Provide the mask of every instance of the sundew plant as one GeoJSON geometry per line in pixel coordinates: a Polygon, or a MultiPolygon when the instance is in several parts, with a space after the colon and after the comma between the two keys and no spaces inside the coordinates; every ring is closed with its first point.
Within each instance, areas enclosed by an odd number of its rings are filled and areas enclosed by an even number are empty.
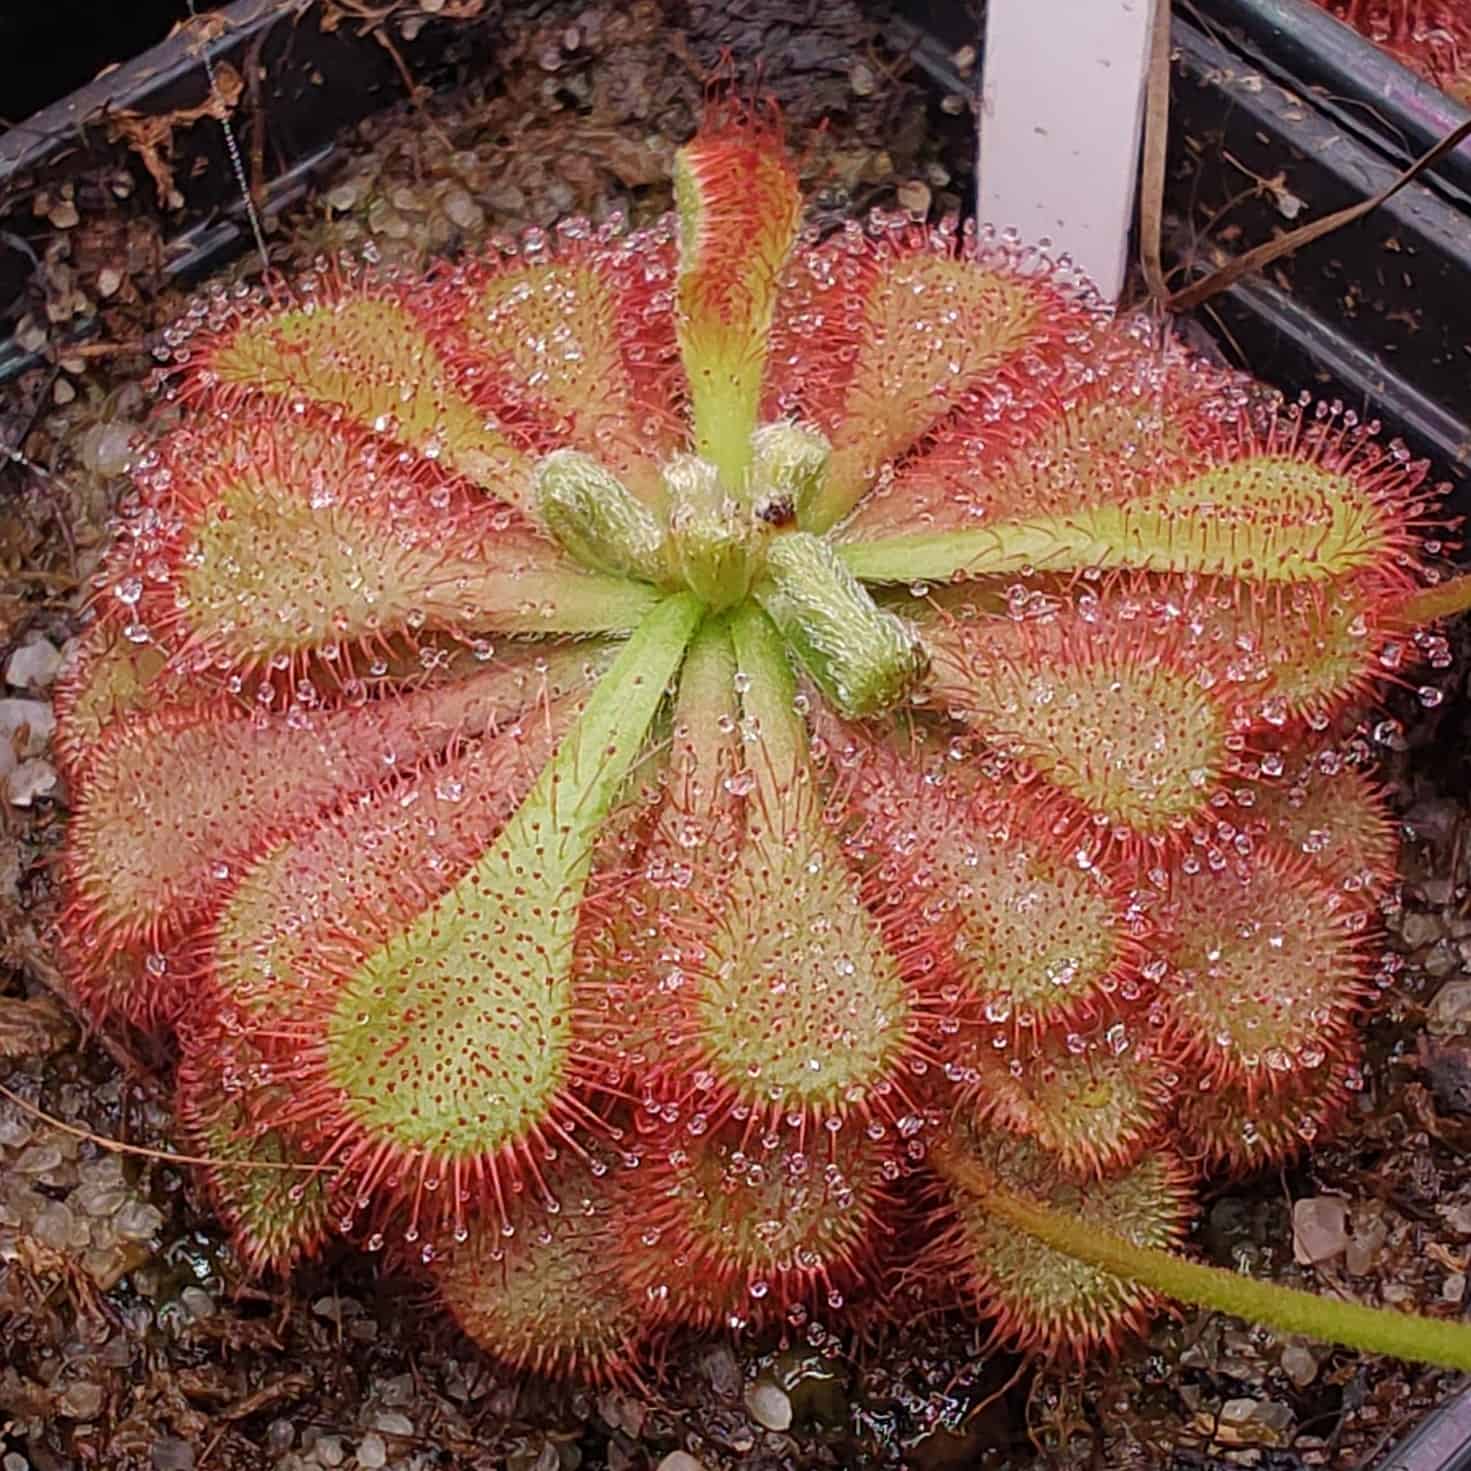
{"type": "Polygon", "coordinates": [[[68,969],[88,1008],[177,1036],[179,1122],[247,1261],[281,1270],[337,1232],[424,1269],[469,1334],[510,1364],[612,1377],[669,1331],[908,1314],[915,1299],[993,1318],[998,1339],[1043,1354],[1083,1356],[1143,1327],[1162,1294],[1215,1303],[1349,1341],[1463,1362],[1456,1330],[1256,1288],[1178,1258],[1202,1175],[1285,1161],[1338,1122],[1352,1097],[1397,843],[1354,726],[1364,702],[1446,646],[1416,625],[1457,605],[1425,569],[1441,532],[1424,471],[1335,408],[1277,410],[1143,322],[1114,319],[1068,271],[1009,239],[879,216],[823,236],[803,231],[801,199],[774,122],[726,110],[678,155],[675,218],[639,234],[573,221],[419,276],[339,263],[267,290],[215,291],[170,333],[161,390],[183,413],[137,464],[82,654],[65,690],[60,736],[74,808],[66,864],[68,969]]]}

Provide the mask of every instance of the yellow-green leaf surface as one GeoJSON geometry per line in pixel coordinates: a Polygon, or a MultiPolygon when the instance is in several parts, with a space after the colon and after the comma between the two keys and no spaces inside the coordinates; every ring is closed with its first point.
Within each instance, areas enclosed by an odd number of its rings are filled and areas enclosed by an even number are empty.
{"type": "Polygon", "coordinates": [[[676,328],[689,386],[696,452],[716,465],[731,492],[740,491],[748,467],[779,276],[796,236],[801,206],[796,180],[785,158],[769,148],[759,130],[737,125],[699,138],[678,152],[674,180],[680,247],[676,328]]]}
{"type": "Polygon", "coordinates": [[[882,464],[914,442],[935,420],[955,406],[962,394],[1026,343],[1042,305],[1042,289],[983,270],[966,261],[917,253],[887,260],[869,290],[867,339],[861,346],[840,419],[832,437],[833,452],[826,483],[811,505],[805,525],[808,530],[825,531],[843,518],[869,487],[882,464]]]}
{"type": "Polygon", "coordinates": [[[527,489],[525,459],[452,384],[443,362],[419,322],[397,301],[369,295],[347,295],[338,299],[289,307],[252,319],[224,337],[208,353],[208,370],[224,388],[249,389],[288,405],[297,399],[345,414],[350,422],[400,439],[417,450],[432,453],[505,501],[524,505],[527,489]]]}
{"type": "Polygon", "coordinates": [[[856,576],[868,582],[910,582],[1011,573],[1023,570],[1066,571],[1095,568],[1219,575],[1269,582],[1328,581],[1383,564],[1394,552],[1394,536],[1372,494],[1351,474],[1284,458],[1262,457],[1223,465],[1121,504],[1082,506],[1070,512],[997,521],[970,531],[922,532],[842,546],[840,555],[856,576]]]}
{"type": "Polygon", "coordinates": [[[403,932],[370,955],[344,984],[327,1027],[324,1065],[354,1123],[405,1150],[458,1159],[490,1154],[533,1134],[547,1118],[569,1077],[571,950],[593,839],[681,660],[701,613],[693,599],[678,595],[661,604],[641,625],[599,685],[580,720],[495,841],[469,874],[403,932]]]}

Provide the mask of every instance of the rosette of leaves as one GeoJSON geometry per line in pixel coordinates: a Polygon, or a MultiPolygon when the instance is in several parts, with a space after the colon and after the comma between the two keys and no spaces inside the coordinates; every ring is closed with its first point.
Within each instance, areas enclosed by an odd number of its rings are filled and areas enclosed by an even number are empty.
{"type": "Polygon", "coordinates": [[[171,336],[162,389],[183,413],[139,463],[63,710],[61,739],[75,807],[66,866],[69,972],[91,1010],[179,1033],[179,1115],[245,1255],[282,1268],[334,1230],[426,1260],[466,1329],[512,1363],[614,1375],[667,1325],[758,1321],[884,1300],[897,1276],[997,1315],[1005,1335],[1038,1351],[1086,1351],[1145,1319],[1150,1288],[1049,1266],[1049,1245],[1023,1252],[1033,1272],[998,1281],[996,1240],[1042,1212],[1170,1245],[1189,1219],[1195,1166],[1251,1167],[1286,1156],[1343,1112],[1392,837],[1372,783],[1334,744],[1341,716],[1403,660],[1424,582],[1416,539],[1434,513],[1422,474],[1337,414],[1274,413],[1149,329],[1113,320],[1068,273],[1008,240],[886,218],[813,236],[774,125],[726,114],[678,155],[675,218],[643,234],[570,223],[417,278],[344,265],[260,293],[210,295],[171,336]]]}

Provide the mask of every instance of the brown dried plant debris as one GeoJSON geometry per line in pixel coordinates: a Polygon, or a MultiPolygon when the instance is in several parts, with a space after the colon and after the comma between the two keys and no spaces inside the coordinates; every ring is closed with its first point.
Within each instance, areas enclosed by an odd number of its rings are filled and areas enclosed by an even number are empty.
{"type": "Polygon", "coordinates": [[[121,140],[137,154],[153,180],[161,207],[167,209],[181,208],[185,200],[175,184],[172,168],[175,129],[192,125],[203,119],[229,120],[244,93],[244,81],[235,67],[223,61],[215,64],[210,94],[202,103],[161,114],[145,114],[129,110],[119,110],[109,116],[109,133],[114,141],[121,140]]]}
{"type": "Polygon", "coordinates": [[[76,1029],[71,1019],[58,1003],[47,997],[24,999],[13,997],[0,997],[0,1059],[30,1056],[47,1056],[69,1045],[76,1037],[76,1029]]]}

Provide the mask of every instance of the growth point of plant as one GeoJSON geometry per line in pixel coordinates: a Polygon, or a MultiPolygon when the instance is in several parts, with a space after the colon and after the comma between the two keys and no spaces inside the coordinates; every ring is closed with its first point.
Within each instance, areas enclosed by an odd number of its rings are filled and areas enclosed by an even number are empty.
{"type": "Polygon", "coordinates": [[[771,125],[726,115],[679,154],[674,219],[639,234],[572,221],[422,277],[335,266],[267,293],[214,294],[170,338],[180,423],[141,459],[63,712],[62,741],[76,808],[67,860],[69,969],[88,1006],[180,1034],[180,1116],[244,1254],[280,1269],[336,1231],[425,1261],[465,1329],[512,1364],[616,1377],[671,1325],[795,1321],[918,1282],[936,1300],[994,1314],[1001,1337],[1039,1352],[1080,1354],[1142,1324],[1157,1292],[1066,1248],[1067,1229],[1122,1232],[1141,1258],[1182,1238],[1197,1162],[1243,1169],[1287,1157],[1343,1114],[1373,965],[1374,902],[1391,875],[1395,840],[1353,734],[1353,708],[1435,639],[1413,631],[1427,593],[1419,539],[1436,515],[1423,472],[1336,410],[1267,412],[1169,340],[1103,313],[1080,282],[1011,240],[877,216],[823,238],[803,231],[797,183],[771,125]],[[301,1164],[292,1185],[241,1166],[301,1164]]]}

